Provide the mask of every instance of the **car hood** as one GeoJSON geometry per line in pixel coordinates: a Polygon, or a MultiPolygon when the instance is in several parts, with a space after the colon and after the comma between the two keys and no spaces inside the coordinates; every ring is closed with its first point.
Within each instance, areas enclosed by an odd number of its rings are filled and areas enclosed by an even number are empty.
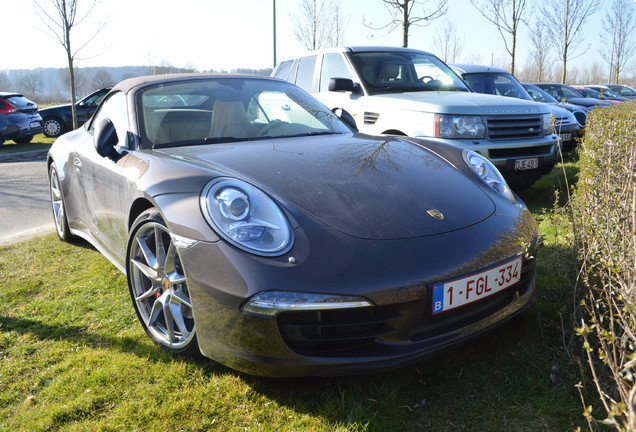
{"type": "Polygon", "coordinates": [[[589,107],[598,106],[609,106],[612,105],[604,101],[593,99],[587,98],[569,97],[565,99],[568,103],[578,105],[589,107]]]}
{"type": "Polygon", "coordinates": [[[450,91],[428,91],[424,92],[417,92],[382,94],[372,96],[369,100],[376,100],[373,104],[388,108],[446,114],[482,115],[515,114],[546,114],[550,111],[544,106],[535,102],[494,95],[470,92],[450,91]]]}
{"type": "Polygon", "coordinates": [[[393,239],[426,236],[456,230],[477,223],[491,215],[495,209],[494,203],[480,187],[444,159],[420,145],[393,137],[371,137],[364,135],[339,135],[321,136],[187,147],[166,148],[156,151],[241,178],[259,187],[282,202],[295,207],[345,234],[366,239],[393,239]]]}

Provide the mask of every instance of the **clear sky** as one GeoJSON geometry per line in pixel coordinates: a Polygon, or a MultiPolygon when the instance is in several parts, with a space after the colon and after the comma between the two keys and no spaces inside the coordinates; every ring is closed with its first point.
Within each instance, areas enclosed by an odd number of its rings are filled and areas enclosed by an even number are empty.
{"type": "MultiPolygon", "coordinates": [[[[76,63],[78,67],[143,65],[158,64],[163,61],[177,67],[191,66],[199,70],[272,67],[273,61],[272,0],[102,0],[91,15],[93,21],[106,23],[98,35],[78,54],[76,63]]],[[[0,15],[3,19],[3,40],[0,59],[0,69],[34,69],[40,67],[66,67],[65,53],[60,44],[47,33],[47,29],[36,14],[31,0],[0,0],[0,15]]],[[[443,20],[450,19],[455,23],[459,34],[466,42],[461,56],[463,61],[490,64],[492,58],[496,64],[507,64],[509,58],[498,31],[466,0],[450,0],[448,13],[428,27],[412,29],[408,46],[434,52],[433,39],[443,20]]],[[[381,24],[388,22],[389,13],[381,0],[340,0],[340,5],[347,20],[345,35],[345,45],[401,45],[401,28],[387,35],[364,26],[363,21],[381,24]]],[[[303,51],[293,34],[293,15],[298,13],[300,0],[276,0],[277,24],[277,57],[278,61],[294,56],[303,51]]],[[[601,47],[599,42],[600,22],[604,13],[601,9],[586,23],[584,47],[591,45],[586,55],[572,61],[572,65],[582,65],[586,62],[599,63],[605,71],[607,67],[598,54],[601,47]]],[[[89,18],[72,32],[72,42],[79,46],[94,33],[96,26],[89,18]]],[[[525,65],[530,47],[527,28],[520,30],[518,64],[525,65]]],[[[603,0],[603,9],[609,6],[610,0],[603,0]]],[[[530,0],[530,10],[535,3],[530,0]]]]}

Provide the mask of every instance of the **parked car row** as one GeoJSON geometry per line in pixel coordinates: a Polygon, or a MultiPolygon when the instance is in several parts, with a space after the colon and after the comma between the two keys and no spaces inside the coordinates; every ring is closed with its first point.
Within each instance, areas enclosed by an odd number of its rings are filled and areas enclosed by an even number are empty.
{"type": "MultiPolygon", "coordinates": [[[[72,130],[72,108],[71,104],[62,105],[46,108],[39,110],[37,105],[19,93],[7,92],[0,92],[0,146],[7,140],[12,140],[18,144],[30,143],[36,134],[43,133],[49,137],[57,137],[66,132],[72,130]]],[[[103,98],[111,88],[103,88],[92,93],[76,103],[76,107],[79,125],[84,124],[92,115],[103,98]]]]}

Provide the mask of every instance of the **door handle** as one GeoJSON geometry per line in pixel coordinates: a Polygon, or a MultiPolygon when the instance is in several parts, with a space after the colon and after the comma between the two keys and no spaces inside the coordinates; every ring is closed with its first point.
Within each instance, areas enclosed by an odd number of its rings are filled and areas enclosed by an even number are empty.
{"type": "Polygon", "coordinates": [[[80,172],[82,165],[81,161],[77,156],[74,161],[74,165],[75,169],[76,172],[80,172]]]}

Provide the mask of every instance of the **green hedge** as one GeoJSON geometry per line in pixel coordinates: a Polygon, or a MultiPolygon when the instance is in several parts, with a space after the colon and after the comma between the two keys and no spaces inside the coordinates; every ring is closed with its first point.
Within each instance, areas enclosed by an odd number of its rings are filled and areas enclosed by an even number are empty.
{"type": "Polygon", "coordinates": [[[586,381],[593,391],[580,391],[590,428],[594,427],[596,419],[619,430],[636,430],[636,385],[634,381],[636,334],[635,226],[636,146],[636,100],[592,112],[588,118],[588,129],[580,147],[580,175],[572,203],[574,228],[579,248],[581,268],[578,290],[582,306],[576,311],[577,334],[581,336],[583,361],[586,381]],[[594,402],[590,402],[590,393],[597,397],[594,402]]]}

